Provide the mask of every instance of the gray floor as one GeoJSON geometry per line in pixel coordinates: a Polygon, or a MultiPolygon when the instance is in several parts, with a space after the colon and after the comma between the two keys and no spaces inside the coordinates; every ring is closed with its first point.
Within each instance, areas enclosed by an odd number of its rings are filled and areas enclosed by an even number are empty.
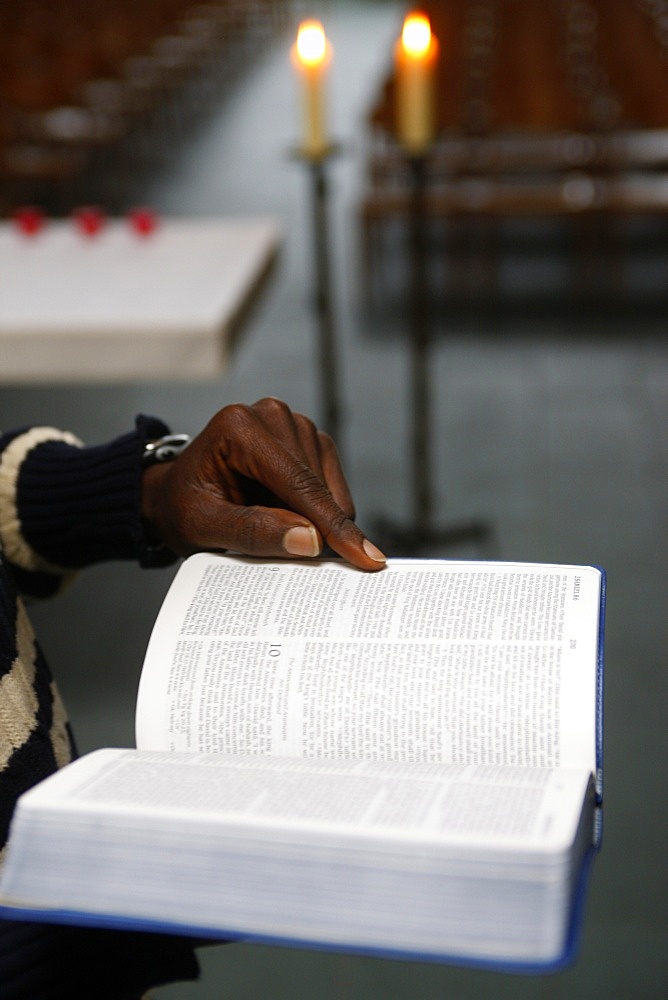
{"type": "MultiPolygon", "coordinates": [[[[549,979],[510,977],[442,967],[238,945],[205,950],[201,985],[163,988],[159,1000],[210,998],[285,1000],[382,1000],[493,998],[661,998],[668,995],[668,923],[665,836],[667,821],[665,766],[668,744],[666,722],[666,496],[668,460],[668,342],[661,312],[564,308],[549,310],[461,310],[439,321],[433,358],[435,501],[444,523],[476,515],[493,521],[500,555],[514,559],[591,562],[605,566],[609,574],[606,701],[606,811],[604,848],[594,870],[581,957],[574,969],[549,979]]],[[[159,413],[177,429],[196,430],[222,403],[274,394],[317,417],[319,400],[310,299],[308,179],[289,153],[298,133],[295,86],[284,40],[265,54],[260,65],[169,171],[145,195],[163,214],[272,213],[284,220],[286,241],[281,265],[224,378],[197,387],[179,384],[1,388],[0,427],[40,421],[67,426],[92,443],[123,431],[136,411],[159,413]]],[[[360,189],[364,114],[386,66],[401,4],[332,1],[311,5],[323,15],[336,53],[332,83],[332,132],[344,147],[331,169],[337,315],[344,383],[345,424],[341,442],[362,525],[371,533],[379,515],[410,522],[411,504],[405,339],[394,305],[391,263],[381,298],[390,308],[362,308],[355,208],[360,189]]],[[[44,643],[60,677],[82,747],[132,744],[132,699],[151,622],[172,571],[144,572],[125,565],[92,570],[58,601],[33,612],[44,643]]],[[[548,256],[535,270],[507,257],[508,279],[554,276],[562,265],[548,256]]],[[[656,282],[666,282],[664,262],[654,260],[656,282]]],[[[640,266],[639,281],[647,280],[649,264],[640,266]]]]}

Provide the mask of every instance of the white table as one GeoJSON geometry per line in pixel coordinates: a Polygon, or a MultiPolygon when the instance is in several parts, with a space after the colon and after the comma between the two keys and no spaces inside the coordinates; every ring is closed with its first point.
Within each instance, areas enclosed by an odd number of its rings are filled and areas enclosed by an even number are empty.
{"type": "Polygon", "coordinates": [[[36,236],[25,236],[11,223],[0,224],[0,382],[9,383],[210,378],[223,370],[238,324],[268,275],[280,244],[279,226],[270,218],[224,218],[195,220],[162,220],[151,235],[139,236],[125,220],[110,220],[96,236],[85,237],[71,221],[50,221],[36,236]]]}

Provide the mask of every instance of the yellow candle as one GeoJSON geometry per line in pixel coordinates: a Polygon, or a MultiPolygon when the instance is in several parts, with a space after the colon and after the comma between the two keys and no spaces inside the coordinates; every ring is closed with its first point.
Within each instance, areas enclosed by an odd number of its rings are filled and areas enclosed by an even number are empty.
{"type": "Polygon", "coordinates": [[[395,117],[397,138],[404,148],[412,154],[424,153],[432,142],[436,131],[436,83],[435,79],[439,48],[438,41],[432,33],[429,20],[425,14],[413,13],[407,16],[404,22],[402,34],[395,47],[395,76],[396,94],[395,117]]]}
{"type": "Polygon", "coordinates": [[[331,56],[331,47],[327,40],[321,23],[313,20],[302,22],[298,30],[297,40],[292,52],[292,59],[301,76],[303,83],[304,138],[303,151],[307,156],[316,157],[323,155],[328,147],[326,132],[325,107],[325,82],[326,72],[331,56]]]}

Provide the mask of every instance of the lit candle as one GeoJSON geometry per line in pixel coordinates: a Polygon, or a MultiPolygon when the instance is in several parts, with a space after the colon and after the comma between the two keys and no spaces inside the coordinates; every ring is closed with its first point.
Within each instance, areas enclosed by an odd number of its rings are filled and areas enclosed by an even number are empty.
{"type": "Polygon", "coordinates": [[[405,19],[401,36],[395,48],[396,130],[398,139],[407,151],[415,155],[424,153],[433,140],[436,129],[436,110],[435,75],[439,50],[438,41],[432,33],[428,17],[420,13],[411,13],[405,19]]]}
{"type": "Polygon", "coordinates": [[[293,61],[301,75],[303,82],[304,120],[305,130],[303,151],[307,156],[318,157],[324,154],[328,147],[326,136],[324,88],[326,70],[331,56],[331,47],[327,41],[321,22],[310,20],[302,23],[298,30],[297,40],[292,52],[293,61]]]}

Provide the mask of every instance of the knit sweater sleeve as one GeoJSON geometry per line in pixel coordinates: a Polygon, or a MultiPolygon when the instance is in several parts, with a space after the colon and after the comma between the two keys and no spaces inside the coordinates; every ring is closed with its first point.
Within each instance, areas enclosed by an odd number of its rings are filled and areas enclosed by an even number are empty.
{"type": "MultiPolygon", "coordinates": [[[[141,457],[145,441],[163,436],[168,429],[159,421],[139,416],[133,431],[103,446],[85,447],[72,435],[45,427],[28,428],[0,436],[0,769],[0,862],[16,798],[25,790],[69,760],[73,751],[63,706],[14,587],[34,597],[52,593],[69,574],[89,564],[110,559],[135,559],[155,565],[144,538],[141,519],[141,457]]],[[[199,966],[190,940],[171,936],[80,928],[0,919],[0,995],[3,1000],[50,1000],[94,996],[100,1000],[129,1000],[162,983],[196,979],[199,966]]]]}
{"type": "MultiPolygon", "coordinates": [[[[97,562],[120,559],[137,559],[143,563],[156,562],[149,558],[141,517],[141,457],[145,441],[167,434],[167,428],[161,421],[140,415],[134,430],[104,445],[85,447],[71,434],[47,427],[30,427],[0,436],[0,545],[20,591],[31,596],[46,596],[58,589],[63,579],[74,571],[97,562]]],[[[164,563],[171,558],[167,552],[164,563]]]]}

